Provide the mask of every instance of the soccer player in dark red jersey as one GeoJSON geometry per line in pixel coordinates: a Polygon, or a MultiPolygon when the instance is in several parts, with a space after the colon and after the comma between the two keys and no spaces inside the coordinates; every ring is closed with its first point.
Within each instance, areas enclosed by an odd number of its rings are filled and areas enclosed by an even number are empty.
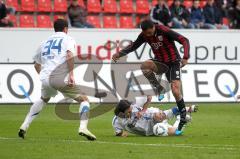
{"type": "Polygon", "coordinates": [[[156,58],[145,61],[141,64],[141,69],[144,75],[149,81],[153,87],[160,95],[163,90],[163,88],[160,84],[155,75],[155,74],[161,74],[166,73],[167,80],[171,83],[171,89],[176,101],[178,107],[180,111],[181,118],[177,133],[181,132],[182,128],[186,122],[186,110],[185,105],[181,91],[181,80],[180,75],[181,71],[181,67],[185,66],[188,62],[189,56],[189,48],[190,50],[189,40],[185,37],[166,27],[162,25],[155,25],[151,20],[146,20],[141,23],[141,27],[142,31],[139,35],[137,39],[130,45],[119,52],[113,55],[112,59],[116,62],[119,58],[128,54],[129,53],[134,51],[144,43],[146,42],[150,45],[153,52],[156,58]],[[175,45],[174,41],[176,41],[183,45],[184,51],[184,55],[182,59],[175,45]]]}

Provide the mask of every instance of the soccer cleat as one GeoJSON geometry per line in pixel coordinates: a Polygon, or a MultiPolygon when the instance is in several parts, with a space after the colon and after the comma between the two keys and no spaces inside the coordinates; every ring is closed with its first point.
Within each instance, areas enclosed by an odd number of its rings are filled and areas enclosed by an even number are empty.
{"type": "Polygon", "coordinates": [[[156,92],[158,100],[159,101],[163,100],[164,98],[164,91],[165,93],[164,86],[163,88],[160,84],[158,88],[156,88],[156,92]]]}
{"type": "Polygon", "coordinates": [[[25,138],[26,131],[25,131],[21,129],[20,129],[18,133],[18,136],[23,139],[25,138]]]}
{"type": "Polygon", "coordinates": [[[183,131],[177,130],[175,132],[176,137],[177,136],[178,136],[182,135],[183,131]]]}
{"type": "Polygon", "coordinates": [[[179,131],[181,131],[184,126],[187,122],[186,115],[187,115],[186,112],[187,114],[186,109],[187,108],[183,108],[180,112],[180,122],[178,128],[179,131]]]}
{"type": "Polygon", "coordinates": [[[198,110],[198,106],[194,105],[191,105],[189,111],[188,112],[190,113],[199,111],[198,110]]]}
{"type": "Polygon", "coordinates": [[[186,120],[187,124],[189,121],[190,123],[192,119],[191,115],[187,114],[186,116],[186,120]]]}
{"type": "Polygon", "coordinates": [[[86,137],[87,139],[92,141],[95,140],[96,140],[96,136],[91,133],[88,129],[83,129],[79,131],[79,135],[86,137]]]}
{"type": "Polygon", "coordinates": [[[191,107],[193,111],[191,112],[197,112],[198,110],[198,106],[194,105],[191,106],[191,107]]]}
{"type": "Polygon", "coordinates": [[[164,94],[160,94],[158,97],[158,101],[160,101],[164,99],[164,94]]]}

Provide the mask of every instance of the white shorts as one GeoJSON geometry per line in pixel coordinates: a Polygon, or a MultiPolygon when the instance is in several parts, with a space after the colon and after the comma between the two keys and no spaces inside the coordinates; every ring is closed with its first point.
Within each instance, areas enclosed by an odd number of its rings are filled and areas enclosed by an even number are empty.
{"type": "Polygon", "coordinates": [[[78,97],[82,98],[83,101],[85,98],[85,96],[81,93],[80,88],[78,85],[76,85],[72,87],[67,86],[67,84],[66,83],[62,83],[56,80],[57,81],[54,81],[50,84],[49,80],[47,79],[43,80],[42,81],[41,96],[44,98],[48,98],[55,97],[58,93],[58,91],[62,93],[64,95],[62,96],[68,97],[74,99],[78,97]]]}
{"type": "Polygon", "coordinates": [[[44,80],[42,80],[41,93],[41,97],[46,98],[48,98],[55,97],[57,94],[58,93],[56,89],[52,88],[49,83],[48,79],[44,80]]]}

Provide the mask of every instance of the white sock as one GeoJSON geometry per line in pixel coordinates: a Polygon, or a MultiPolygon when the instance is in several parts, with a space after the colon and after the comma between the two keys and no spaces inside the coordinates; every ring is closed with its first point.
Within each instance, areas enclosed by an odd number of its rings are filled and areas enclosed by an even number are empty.
{"type": "Polygon", "coordinates": [[[190,107],[186,107],[186,112],[189,112],[191,108],[190,107]]]}
{"type": "Polygon", "coordinates": [[[79,110],[80,116],[80,124],[79,131],[85,129],[87,129],[88,121],[89,113],[90,109],[90,105],[88,101],[84,101],[82,102],[81,102],[79,110]]]}
{"type": "Polygon", "coordinates": [[[174,124],[173,123],[173,127],[177,129],[180,122],[180,116],[179,114],[176,118],[176,120],[174,124]]]}
{"type": "Polygon", "coordinates": [[[23,123],[20,128],[21,129],[26,131],[31,123],[38,115],[41,111],[44,105],[45,107],[46,103],[41,99],[37,100],[39,101],[34,102],[29,111],[29,112],[26,117],[23,123]]]}
{"type": "Polygon", "coordinates": [[[171,119],[175,116],[174,115],[172,111],[172,109],[168,109],[168,110],[163,111],[166,116],[166,119],[171,119]]]}

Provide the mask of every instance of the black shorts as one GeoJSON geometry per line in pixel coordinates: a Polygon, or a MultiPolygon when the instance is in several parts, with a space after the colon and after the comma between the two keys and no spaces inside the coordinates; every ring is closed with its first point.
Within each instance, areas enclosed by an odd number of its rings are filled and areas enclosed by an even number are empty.
{"type": "Polygon", "coordinates": [[[155,59],[151,59],[156,65],[159,71],[157,71],[161,74],[165,73],[168,81],[171,82],[173,80],[181,80],[181,73],[180,62],[178,61],[171,63],[164,63],[160,62],[155,59]]]}

